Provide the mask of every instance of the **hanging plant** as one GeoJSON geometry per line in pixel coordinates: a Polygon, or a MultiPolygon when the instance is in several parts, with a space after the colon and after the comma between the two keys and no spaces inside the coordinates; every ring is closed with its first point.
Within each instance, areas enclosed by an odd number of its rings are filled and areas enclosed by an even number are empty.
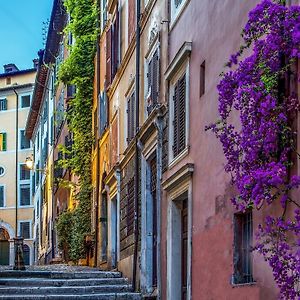
{"type": "Polygon", "coordinates": [[[300,6],[285,7],[283,1],[277,2],[269,0],[264,0],[249,13],[249,19],[243,31],[242,35],[244,42],[239,51],[231,56],[229,61],[226,65],[230,70],[223,73],[222,78],[218,86],[219,100],[219,120],[206,128],[213,131],[222,144],[224,154],[227,160],[225,171],[231,174],[233,184],[237,187],[238,195],[231,201],[237,210],[243,212],[248,209],[259,209],[264,206],[277,205],[278,201],[282,207],[282,214],[278,216],[268,216],[264,224],[260,225],[257,234],[258,242],[255,249],[261,253],[272,268],[275,280],[280,290],[281,299],[300,299],[300,219],[299,202],[291,198],[290,191],[299,187],[300,183],[300,176],[290,174],[295,150],[297,133],[293,130],[293,122],[299,110],[297,95],[285,91],[284,84],[287,77],[291,78],[293,74],[293,67],[300,56],[300,6]],[[231,121],[231,116],[237,114],[240,118],[240,124],[236,127],[231,121]],[[294,207],[295,215],[289,219],[286,214],[288,206],[294,207]],[[251,54],[246,57],[242,56],[246,48],[251,54]]]}

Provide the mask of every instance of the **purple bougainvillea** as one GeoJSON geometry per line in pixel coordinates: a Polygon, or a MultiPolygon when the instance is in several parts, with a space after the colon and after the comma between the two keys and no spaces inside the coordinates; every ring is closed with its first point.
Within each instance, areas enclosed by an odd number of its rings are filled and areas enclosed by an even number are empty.
{"type": "Polygon", "coordinates": [[[222,143],[224,153],[227,160],[225,170],[231,174],[233,183],[237,186],[239,193],[232,201],[233,205],[240,211],[248,209],[259,209],[265,205],[271,205],[276,202],[280,202],[283,211],[281,217],[269,216],[258,230],[258,244],[256,248],[268,262],[273,271],[274,278],[279,288],[282,299],[300,299],[300,217],[299,210],[295,211],[295,216],[289,220],[286,216],[287,206],[299,207],[298,202],[290,198],[290,191],[300,186],[300,176],[290,176],[290,169],[292,165],[292,152],[296,150],[295,138],[297,133],[293,129],[292,123],[297,114],[299,107],[297,95],[286,91],[285,86],[286,78],[291,78],[293,67],[300,56],[300,6],[287,7],[283,4],[269,0],[264,0],[249,13],[249,19],[243,31],[244,44],[237,53],[233,54],[227,64],[230,70],[223,74],[218,86],[219,98],[219,110],[220,120],[208,126],[222,143]],[[237,128],[230,122],[232,114],[240,114],[240,123],[237,128]],[[252,49],[251,55],[245,58],[243,54],[246,48],[252,49]]]}

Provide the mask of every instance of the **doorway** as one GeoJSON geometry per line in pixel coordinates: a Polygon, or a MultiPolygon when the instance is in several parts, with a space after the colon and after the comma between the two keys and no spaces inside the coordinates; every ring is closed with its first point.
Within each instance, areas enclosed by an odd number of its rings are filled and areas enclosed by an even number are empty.
{"type": "Polygon", "coordinates": [[[9,258],[10,247],[9,240],[10,238],[8,233],[4,228],[0,228],[0,265],[9,265],[9,258]]]}
{"type": "Polygon", "coordinates": [[[111,268],[113,269],[117,267],[117,255],[118,251],[117,244],[117,235],[118,237],[117,230],[118,226],[117,225],[117,197],[115,196],[111,201],[111,215],[110,222],[111,222],[110,226],[110,230],[111,252],[111,268]]]}

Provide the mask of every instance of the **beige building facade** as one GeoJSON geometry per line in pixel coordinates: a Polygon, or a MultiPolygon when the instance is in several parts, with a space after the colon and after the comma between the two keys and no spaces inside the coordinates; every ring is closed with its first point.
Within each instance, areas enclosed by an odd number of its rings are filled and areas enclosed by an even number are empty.
{"type": "Polygon", "coordinates": [[[33,253],[33,229],[32,231],[33,217],[32,188],[30,171],[25,166],[25,159],[32,154],[32,147],[30,142],[25,135],[25,131],[26,121],[30,106],[35,79],[36,72],[35,65],[35,59],[33,68],[24,70],[19,70],[17,66],[13,64],[4,65],[4,73],[0,74],[0,265],[14,265],[14,237],[21,236],[24,238],[24,256],[25,264],[32,264],[34,260],[33,253]]]}

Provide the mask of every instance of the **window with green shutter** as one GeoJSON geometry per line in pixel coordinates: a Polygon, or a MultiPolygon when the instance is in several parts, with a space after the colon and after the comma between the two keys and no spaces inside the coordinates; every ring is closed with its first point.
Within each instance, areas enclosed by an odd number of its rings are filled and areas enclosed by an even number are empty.
{"type": "Polygon", "coordinates": [[[5,133],[0,133],[0,151],[6,151],[7,149],[7,134],[5,133]]]}

